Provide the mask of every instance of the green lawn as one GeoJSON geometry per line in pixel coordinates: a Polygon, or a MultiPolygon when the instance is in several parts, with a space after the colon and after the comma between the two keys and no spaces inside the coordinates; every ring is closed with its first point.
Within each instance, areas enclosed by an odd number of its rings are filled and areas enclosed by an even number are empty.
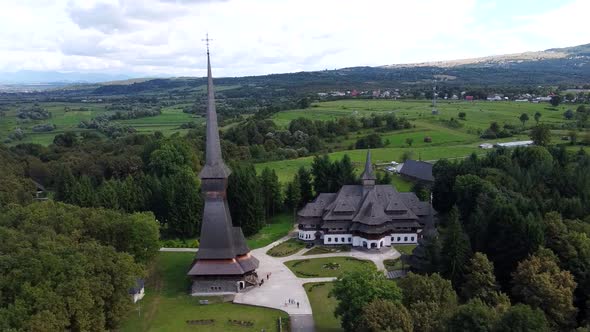
{"type": "Polygon", "coordinates": [[[250,236],[247,240],[248,245],[250,249],[254,249],[263,247],[281,238],[286,235],[292,230],[294,226],[293,221],[293,216],[290,214],[281,214],[277,215],[270,219],[269,223],[264,226],[256,235],[250,236]]]}
{"type": "Polygon", "coordinates": [[[362,268],[371,267],[375,268],[375,264],[370,261],[357,259],[350,257],[328,257],[324,258],[319,258],[300,260],[294,260],[283,263],[299,277],[307,278],[322,277],[339,277],[342,273],[362,268]]]}
{"type": "Polygon", "coordinates": [[[273,247],[267,251],[267,254],[274,257],[284,257],[292,255],[296,253],[305,247],[305,243],[297,239],[293,238],[279,244],[273,247]]]}
{"type": "Polygon", "coordinates": [[[313,255],[324,254],[342,252],[347,252],[351,250],[351,247],[348,245],[345,245],[341,246],[316,246],[311,249],[303,254],[304,256],[313,255]]]}
{"type": "Polygon", "coordinates": [[[394,245],[394,248],[401,254],[411,254],[412,252],[416,247],[416,245],[415,244],[411,244],[403,245],[397,244],[399,245],[394,245]]]}
{"type": "Polygon", "coordinates": [[[212,303],[208,305],[199,305],[199,299],[188,295],[189,283],[185,273],[194,257],[194,253],[181,253],[163,252],[158,255],[150,269],[150,274],[146,282],[146,297],[135,305],[119,331],[204,331],[208,332],[237,331],[259,331],[263,328],[267,331],[278,331],[278,316],[288,320],[288,315],[282,311],[264,308],[226,303],[222,303],[218,298],[209,298],[212,303]],[[251,327],[244,327],[228,323],[228,319],[250,321],[255,324],[251,327]],[[208,325],[187,325],[186,320],[210,320],[215,320],[214,324],[208,325]]]}
{"type": "Polygon", "coordinates": [[[338,332],[343,331],[340,324],[340,320],[334,316],[334,311],[337,305],[337,301],[334,297],[330,297],[329,295],[334,283],[328,282],[326,283],[307,283],[303,285],[307,293],[312,308],[315,325],[317,332],[338,332]]]}

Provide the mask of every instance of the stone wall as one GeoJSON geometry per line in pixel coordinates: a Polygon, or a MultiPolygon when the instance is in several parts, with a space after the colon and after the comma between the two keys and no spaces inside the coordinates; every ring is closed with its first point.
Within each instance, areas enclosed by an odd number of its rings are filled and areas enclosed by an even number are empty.
{"type": "Polygon", "coordinates": [[[198,279],[193,281],[191,289],[191,293],[205,293],[238,292],[238,282],[243,280],[240,278],[233,279],[221,278],[216,279],[198,279]]]}

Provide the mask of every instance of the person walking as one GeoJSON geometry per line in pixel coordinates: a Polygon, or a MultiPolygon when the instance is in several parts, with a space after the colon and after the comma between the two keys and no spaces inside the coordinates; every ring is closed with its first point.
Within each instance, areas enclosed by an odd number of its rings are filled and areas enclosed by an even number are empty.
{"type": "Polygon", "coordinates": [[[299,308],[299,302],[297,302],[297,308],[299,308]]]}

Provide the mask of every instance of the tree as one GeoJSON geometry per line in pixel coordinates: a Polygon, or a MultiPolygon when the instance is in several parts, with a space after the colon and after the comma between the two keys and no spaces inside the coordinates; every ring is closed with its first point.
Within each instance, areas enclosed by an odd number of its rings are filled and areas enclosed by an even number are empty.
{"type": "Polygon", "coordinates": [[[489,261],[486,255],[477,251],[470,260],[466,269],[465,280],[461,288],[461,293],[465,299],[480,298],[488,303],[490,303],[484,300],[487,299],[491,293],[497,291],[498,287],[494,273],[493,263],[489,261]]]}
{"type": "Polygon", "coordinates": [[[532,128],[530,135],[530,137],[535,145],[543,146],[547,146],[550,142],[551,138],[551,134],[550,129],[549,127],[543,124],[536,126],[532,128]]]}
{"type": "Polygon", "coordinates": [[[522,123],[523,124],[523,128],[524,128],[525,124],[529,119],[529,118],[528,114],[524,113],[522,113],[519,118],[519,119],[522,123]]]}
{"type": "Polygon", "coordinates": [[[457,297],[450,281],[442,278],[439,274],[435,273],[431,275],[419,275],[409,272],[407,277],[399,280],[398,284],[402,291],[403,297],[403,303],[410,313],[413,321],[415,331],[439,331],[443,329],[444,322],[451,314],[455,310],[457,303],[457,297]]]}
{"type": "Polygon", "coordinates": [[[410,147],[411,147],[414,140],[412,139],[414,138],[409,137],[405,139],[406,144],[410,147]]]}
{"type": "Polygon", "coordinates": [[[301,200],[301,196],[300,181],[296,173],[292,181],[288,183],[285,192],[285,204],[288,209],[293,211],[294,214],[301,200]]]}
{"type": "Polygon", "coordinates": [[[334,162],[333,167],[333,171],[334,181],[331,181],[332,183],[330,190],[331,192],[338,191],[343,185],[356,184],[357,180],[355,173],[354,167],[349,156],[345,154],[340,161],[334,162]]]}
{"type": "Polygon", "coordinates": [[[55,199],[59,201],[68,202],[72,202],[72,198],[74,187],[76,184],[76,180],[72,173],[71,169],[67,165],[63,165],[58,169],[58,173],[56,177],[55,192],[55,199]]]}
{"type": "Polygon", "coordinates": [[[260,180],[253,165],[241,163],[232,165],[232,173],[228,180],[228,190],[227,188],[228,201],[234,225],[242,228],[245,236],[249,236],[257,233],[264,225],[265,215],[263,198],[260,180]]]}
{"type": "Polygon", "coordinates": [[[550,331],[547,320],[542,310],[538,309],[539,308],[534,309],[527,305],[521,304],[517,304],[511,307],[508,311],[503,314],[500,320],[495,326],[494,331],[501,332],[548,332],[550,331]]]}
{"type": "Polygon", "coordinates": [[[380,299],[376,299],[367,305],[362,309],[362,314],[361,318],[363,327],[370,332],[390,331],[409,332],[413,332],[413,327],[412,318],[410,314],[403,304],[380,299]]]}
{"type": "Polygon", "coordinates": [[[561,97],[557,95],[553,95],[555,96],[551,96],[550,103],[551,105],[555,107],[559,105],[561,101],[561,97]]]}
{"type": "Polygon", "coordinates": [[[536,125],[538,125],[541,117],[542,117],[542,114],[541,113],[537,111],[534,115],[534,120],[536,121],[536,125]]]}
{"type": "Polygon", "coordinates": [[[3,262],[0,266],[0,277],[2,284],[0,318],[0,331],[70,331],[117,330],[122,319],[127,316],[131,307],[128,290],[143,273],[143,263],[152,259],[158,250],[158,224],[150,213],[129,215],[103,209],[83,208],[50,201],[24,206],[14,206],[10,209],[0,211],[0,250],[3,262]]]}
{"type": "Polygon", "coordinates": [[[166,227],[165,231],[170,236],[178,237],[185,239],[196,235],[200,230],[200,223],[202,219],[202,209],[203,203],[202,198],[199,192],[200,185],[195,175],[189,170],[180,170],[163,177],[161,181],[162,197],[165,212],[162,221],[166,227]]]}
{"type": "Polygon", "coordinates": [[[494,307],[503,306],[508,307],[510,306],[510,302],[507,296],[503,293],[499,292],[499,288],[494,273],[493,263],[489,261],[486,255],[477,251],[469,262],[466,269],[464,281],[461,288],[461,293],[464,299],[479,299],[487,305],[494,307]]]}
{"type": "Polygon", "coordinates": [[[330,158],[326,155],[314,157],[312,164],[311,172],[313,175],[313,181],[314,189],[317,194],[321,193],[325,193],[329,192],[331,187],[332,169],[332,164],[329,159],[330,158]]]}
{"type": "Polygon", "coordinates": [[[458,307],[457,311],[451,317],[448,324],[448,330],[455,332],[491,332],[497,320],[497,315],[495,311],[480,300],[476,299],[470,301],[467,303],[458,307]]]}
{"type": "Polygon", "coordinates": [[[276,172],[267,167],[263,169],[263,170],[260,176],[260,182],[265,212],[266,219],[273,217],[277,211],[281,208],[283,202],[282,197],[282,193],[276,172]]]}
{"type": "Polygon", "coordinates": [[[300,206],[311,201],[313,198],[312,183],[311,178],[311,174],[305,167],[301,166],[298,171],[298,178],[300,182],[299,186],[301,191],[300,197],[301,199],[299,205],[300,206]]]}
{"type": "Polygon", "coordinates": [[[373,301],[377,299],[399,303],[401,299],[401,292],[397,285],[386,279],[383,273],[374,269],[360,269],[350,272],[346,272],[334,282],[334,287],[330,294],[335,297],[338,301],[335,311],[335,315],[341,319],[341,324],[345,331],[358,331],[361,327],[362,322],[359,318],[363,312],[363,308],[373,301]]]}
{"type": "Polygon", "coordinates": [[[72,189],[72,193],[70,198],[69,203],[77,205],[83,207],[91,207],[95,206],[96,199],[93,187],[89,177],[85,176],[81,176],[75,183],[72,189]]]}
{"type": "Polygon", "coordinates": [[[461,120],[465,120],[466,116],[466,113],[464,112],[460,112],[459,111],[458,116],[461,120]]]}
{"type": "Polygon", "coordinates": [[[405,150],[402,154],[402,155],[401,159],[403,163],[404,162],[408,160],[410,160],[414,158],[414,154],[413,151],[407,150],[405,150]]]}
{"type": "Polygon", "coordinates": [[[566,120],[570,120],[573,119],[575,114],[574,113],[571,109],[569,109],[565,111],[563,115],[566,120]]]}
{"type": "Polygon", "coordinates": [[[526,304],[528,304],[534,308],[539,308],[544,311],[552,326],[566,329],[571,327],[575,321],[576,309],[573,305],[573,294],[576,284],[573,277],[570,272],[561,270],[556,262],[556,256],[548,249],[540,249],[537,253],[519,263],[517,268],[513,275],[513,285],[512,292],[515,298],[526,304]]]}
{"type": "Polygon", "coordinates": [[[444,276],[452,281],[454,286],[458,286],[463,276],[463,272],[471,254],[471,250],[468,237],[464,232],[460,222],[457,209],[453,208],[449,213],[448,218],[448,222],[442,246],[442,264],[441,271],[444,276]]]}

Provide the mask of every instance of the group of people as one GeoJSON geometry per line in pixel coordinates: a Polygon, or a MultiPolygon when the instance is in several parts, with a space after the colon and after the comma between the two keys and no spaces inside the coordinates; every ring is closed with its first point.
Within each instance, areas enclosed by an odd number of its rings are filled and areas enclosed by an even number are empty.
{"type": "Polygon", "coordinates": [[[298,309],[299,307],[299,302],[294,300],[295,299],[289,299],[285,301],[285,307],[286,307],[290,304],[296,304],[298,309]]]}
{"type": "MultiPolygon", "coordinates": [[[[266,280],[270,280],[269,279],[272,273],[270,272],[266,274],[266,280]]],[[[259,283],[259,287],[263,285],[264,283],[264,279],[265,278],[261,279],[259,283]]],[[[257,277],[257,274],[256,275],[257,277]]]]}

